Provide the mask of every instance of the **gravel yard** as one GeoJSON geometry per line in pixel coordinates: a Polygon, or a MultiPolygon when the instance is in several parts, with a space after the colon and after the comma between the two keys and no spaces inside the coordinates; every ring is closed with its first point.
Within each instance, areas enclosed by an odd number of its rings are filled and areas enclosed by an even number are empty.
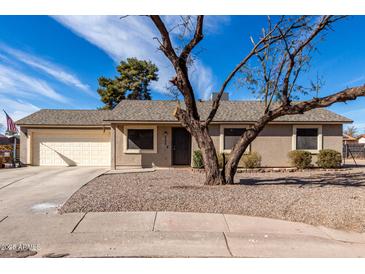
{"type": "Polygon", "coordinates": [[[154,172],[126,174],[107,174],[96,178],[78,190],[60,209],[61,213],[97,211],[174,211],[223,213],[267,217],[302,222],[314,225],[322,225],[333,228],[365,232],[365,168],[356,168],[337,171],[314,171],[283,173],[237,173],[235,185],[217,186],[203,186],[204,174],[182,169],[160,170],[154,172]]]}

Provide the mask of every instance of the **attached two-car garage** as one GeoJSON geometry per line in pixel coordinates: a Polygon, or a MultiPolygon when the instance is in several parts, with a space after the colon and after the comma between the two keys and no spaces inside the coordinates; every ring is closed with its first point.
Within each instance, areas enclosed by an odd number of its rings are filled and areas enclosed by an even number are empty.
{"type": "Polygon", "coordinates": [[[46,166],[111,166],[111,130],[110,123],[106,121],[111,114],[111,110],[80,110],[42,109],[16,122],[20,128],[20,160],[23,165],[46,166]]]}
{"type": "Polygon", "coordinates": [[[111,154],[110,131],[109,129],[38,129],[30,131],[31,136],[29,145],[31,146],[31,154],[30,156],[32,165],[49,166],[110,166],[111,160],[111,154]]]}

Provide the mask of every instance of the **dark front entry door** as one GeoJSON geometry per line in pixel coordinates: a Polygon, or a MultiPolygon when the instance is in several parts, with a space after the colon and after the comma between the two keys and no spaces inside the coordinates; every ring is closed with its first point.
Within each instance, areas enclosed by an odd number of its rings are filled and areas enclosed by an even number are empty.
{"type": "Polygon", "coordinates": [[[172,128],[172,161],[173,165],[190,165],[191,161],[191,136],[189,132],[184,128],[172,128]]]}

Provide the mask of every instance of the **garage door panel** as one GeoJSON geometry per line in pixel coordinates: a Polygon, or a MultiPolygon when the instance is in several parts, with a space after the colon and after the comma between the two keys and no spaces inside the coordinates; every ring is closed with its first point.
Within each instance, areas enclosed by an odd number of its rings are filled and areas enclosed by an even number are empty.
{"type": "Polygon", "coordinates": [[[78,132],[78,134],[35,134],[33,140],[33,157],[35,165],[52,166],[110,166],[111,145],[110,144],[110,134],[92,134],[88,132],[82,133],[78,132]]]}

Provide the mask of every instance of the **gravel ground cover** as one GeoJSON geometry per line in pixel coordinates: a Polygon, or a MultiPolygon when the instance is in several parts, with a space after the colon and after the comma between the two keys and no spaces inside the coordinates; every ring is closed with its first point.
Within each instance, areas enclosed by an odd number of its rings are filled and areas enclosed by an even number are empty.
{"type": "Polygon", "coordinates": [[[4,250],[0,250],[0,258],[25,258],[36,255],[38,253],[34,251],[24,250],[26,251],[22,251],[4,250]]]}
{"type": "Polygon", "coordinates": [[[338,229],[365,232],[365,168],[355,168],[338,171],[313,171],[282,173],[237,173],[235,185],[215,186],[203,186],[204,174],[182,169],[159,170],[154,172],[126,174],[107,174],[96,178],[78,190],[60,209],[60,213],[99,211],[163,211],[202,212],[236,214],[274,218],[302,222],[314,225],[322,225],[338,229]]]}

